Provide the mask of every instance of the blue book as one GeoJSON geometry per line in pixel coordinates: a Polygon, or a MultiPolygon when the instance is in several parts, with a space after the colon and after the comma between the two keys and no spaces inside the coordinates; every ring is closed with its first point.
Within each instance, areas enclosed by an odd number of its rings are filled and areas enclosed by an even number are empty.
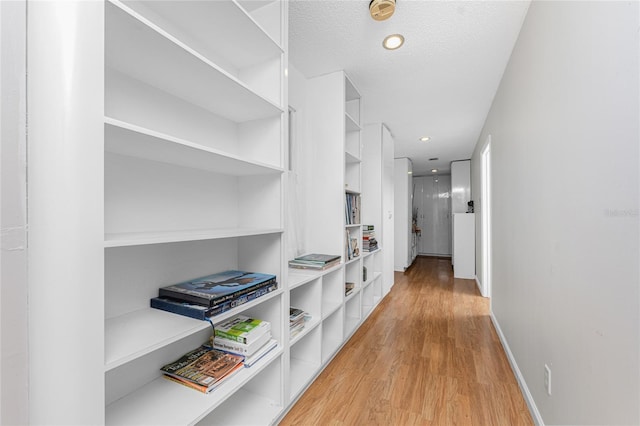
{"type": "Polygon", "coordinates": [[[159,290],[159,297],[167,297],[204,306],[211,307],[233,299],[239,296],[269,285],[276,282],[276,276],[271,274],[266,274],[249,272],[234,270],[230,270],[161,288],[159,290]]]}
{"type": "Polygon", "coordinates": [[[168,297],[158,297],[150,299],[150,307],[166,311],[201,320],[208,320],[212,317],[228,311],[234,308],[242,305],[278,289],[277,282],[267,286],[239,296],[232,300],[227,301],[212,307],[208,307],[200,305],[182,301],[168,297]]]}

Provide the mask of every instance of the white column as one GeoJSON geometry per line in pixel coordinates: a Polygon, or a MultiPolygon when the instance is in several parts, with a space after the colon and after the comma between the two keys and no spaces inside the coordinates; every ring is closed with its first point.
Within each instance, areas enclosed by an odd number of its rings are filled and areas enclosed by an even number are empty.
{"type": "Polygon", "coordinates": [[[69,1],[43,2],[35,1],[28,4],[28,147],[29,299],[30,424],[99,424],[104,422],[104,330],[103,177],[104,41],[104,4],[97,1],[69,1]]]}

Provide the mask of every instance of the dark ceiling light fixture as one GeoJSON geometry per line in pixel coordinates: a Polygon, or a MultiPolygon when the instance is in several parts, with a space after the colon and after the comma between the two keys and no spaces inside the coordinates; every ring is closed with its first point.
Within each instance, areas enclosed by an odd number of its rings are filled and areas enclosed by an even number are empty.
{"type": "Polygon", "coordinates": [[[433,157],[428,159],[430,160],[428,161],[436,161],[440,159],[437,157],[433,157]]]}
{"type": "Polygon", "coordinates": [[[373,19],[377,21],[382,21],[387,19],[391,17],[395,11],[396,4],[396,0],[372,0],[369,5],[370,14],[373,19]]]}

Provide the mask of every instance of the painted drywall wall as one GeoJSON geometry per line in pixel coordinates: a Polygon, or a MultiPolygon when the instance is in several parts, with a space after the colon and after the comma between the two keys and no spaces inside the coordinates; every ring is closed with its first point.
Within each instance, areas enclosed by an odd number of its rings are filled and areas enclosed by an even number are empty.
{"type": "Polygon", "coordinates": [[[288,68],[289,105],[292,110],[290,117],[289,130],[290,134],[289,161],[290,168],[287,172],[287,198],[286,209],[288,225],[290,230],[287,234],[287,260],[307,252],[308,231],[309,227],[305,221],[307,214],[306,206],[311,202],[306,197],[311,196],[306,189],[306,184],[310,179],[311,168],[305,166],[311,163],[311,155],[310,138],[308,132],[308,97],[307,80],[290,62],[288,68]]]}
{"type": "Polygon", "coordinates": [[[411,265],[413,260],[411,257],[411,228],[412,188],[412,164],[410,159],[406,158],[396,158],[394,161],[394,270],[402,272],[411,265]]]}
{"type": "Polygon", "coordinates": [[[635,2],[532,2],[473,156],[473,194],[480,194],[480,154],[487,137],[491,135],[493,199],[493,290],[492,309],[544,424],[640,424],[639,318],[639,66],[639,4],[635,2]],[[544,364],[551,368],[551,395],[547,395],[544,384],[544,364]]]}
{"type": "Polygon", "coordinates": [[[27,263],[27,223],[26,134],[26,17],[27,7],[25,1],[0,2],[0,109],[2,113],[0,117],[0,398],[0,425],[28,424],[28,392],[27,263]]]}

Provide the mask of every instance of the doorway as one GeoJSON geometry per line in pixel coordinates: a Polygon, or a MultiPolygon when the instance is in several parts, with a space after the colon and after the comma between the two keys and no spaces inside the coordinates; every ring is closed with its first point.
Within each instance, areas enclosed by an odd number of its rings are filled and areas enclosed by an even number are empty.
{"type": "Polygon", "coordinates": [[[482,233],[482,279],[481,292],[484,297],[491,298],[491,246],[492,248],[491,239],[491,135],[488,135],[486,144],[481,154],[481,191],[482,200],[481,207],[482,221],[481,225],[482,233]]]}
{"type": "Polygon", "coordinates": [[[413,212],[417,220],[417,225],[421,230],[418,242],[418,254],[423,255],[443,257],[450,257],[452,253],[451,246],[451,175],[437,175],[435,176],[428,176],[414,177],[413,183],[414,187],[413,212]]]}

